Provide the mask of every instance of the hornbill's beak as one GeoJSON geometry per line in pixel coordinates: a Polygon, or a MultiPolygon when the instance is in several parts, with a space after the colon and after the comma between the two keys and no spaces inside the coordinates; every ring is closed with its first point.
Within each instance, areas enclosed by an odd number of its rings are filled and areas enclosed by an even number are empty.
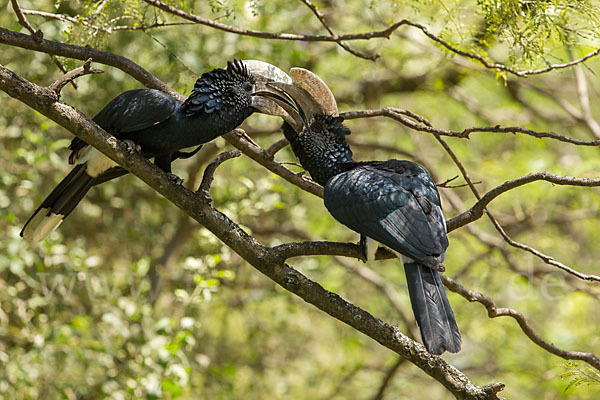
{"type": "Polygon", "coordinates": [[[292,83],[282,82],[267,82],[266,85],[279,92],[274,95],[272,90],[268,96],[286,113],[283,115],[279,114],[288,122],[297,133],[301,133],[305,127],[311,123],[315,114],[332,115],[338,115],[338,110],[336,102],[332,92],[322,80],[315,74],[308,70],[300,68],[292,68],[290,72],[292,83]]]}
{"type": "Polygon", "coordinates": [[[259,60],[244,60],[242,61],[249,73],[253,75],[256,81],[250,93],[251,97],[251,105],[258,111],[265,114],[279,116],[287,120],[290,118],[286,110],[279,105],[285,105],[287,109],[292,106],[286,94],[280,90],[268,84],[272,82],[292,83],[292,78],[285,72],[276,66],[259,60]]]}

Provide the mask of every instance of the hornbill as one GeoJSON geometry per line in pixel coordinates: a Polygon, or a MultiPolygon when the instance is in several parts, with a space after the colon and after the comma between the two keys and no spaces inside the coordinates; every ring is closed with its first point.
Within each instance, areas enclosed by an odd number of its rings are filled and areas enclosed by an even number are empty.
{"type": "Polygon", "coordinates": [[[353,160],[351,150],[345,138],[351,131],[343,125],[343,117],[338,116],[335,99],[327,87],[317,76],[306,70],[291,70],[293,84],[273,83],[287,92],[294,105],[281,103],[287,114],[283,127],[284,134],[302,165],[316,182],[324,186],[324,205],[335,219],[361,235],[361,242],[364,256],[367,260],[374,258],[378,242],[400,254],[403,260],[411,304],[426,349],[431,353],[440,355],[445,351],[458,352],[461,347],[461,335],[438,272],[444,270],[443,261],[448,244],[446,226],[436,185],[426,171],[420,166],[410,161],[398,160],[357,162],[353,160]]]}
{"type": "MultiPolygon", "coordinates": [[[[202,144],[210,141],[234,129],[255,111],[277,115],[277,105],[270,100],[268,96],[278,96],[278,90],[265,84],[270,81],[290,82],[291,78],[279,68],[265,62],[253,60],[243,61],[228,62],[226,69],[219,68],[205,73],[197,80],[190,96],[183,103],[160,91],[152,89],[140,89],[123,92],[107,104],[93,119],[102,128],[117,138],[126,142],[130,151],[141,151],[146,158],[154,157],[156,165],[176,179],[171,173],[171,161],[180,158],[188,158],[199,150],[202,144]],[[198,146],[195,150],[185,153],[182,149],[198,146]]],[[[91,187],[126,174],[126,170],[76,136],[70,144],[69,164],[76,164],[68,174],[52,191],[27,221],[20,234],[25,239],[39,241],[48,236],[72,211],[91,187]]]]}

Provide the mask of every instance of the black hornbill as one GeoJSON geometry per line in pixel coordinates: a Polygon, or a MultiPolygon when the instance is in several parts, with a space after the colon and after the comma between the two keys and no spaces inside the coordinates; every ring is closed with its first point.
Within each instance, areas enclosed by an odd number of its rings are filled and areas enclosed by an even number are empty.
{"type": "MultiPolygon", "coordinates": [[[[160,91],[152,89],[139,89],[124,92],[108,103],[93,119],[99,126],[119,139],[126,141],[131,150],[139,149],[146,158],[154,157],[156,165],[167,173],[171,173],[171,163],[174,159],[191,157],[203,144],[234,129],[255,111],[277,115],[277,106],[267,98],[280,94],[276,89],[265,84],[270,81],[280,80],[289,82],[291,78],[279,68],[261,61],[235,61],[228,63],[226,69],[215,69],[205,73],[197,80],[190,96],[183,103],[160,91]],[[198,145],[194,151],[186,153],[180,150],[198,145]]],[[[71,141],[69,163],[76,164],[70,172],[52,191],[28,220],[20,234],[24,238],[35,241],[43,240],[56,228],[81,200],[91,187],[126,174],[126,170],[77,137],[71,141]]]]}
{"type": "Polygon", "coordinates": [[[434,354],[441,354],[445,351],[458,352],[461,347],[461,335],[438,272],[444,270],[443,262],[448,242],[446,235],[446,226],[436,185],[425,170],[414,162],[399,160],[357,162],[352,159],[352,152],[345,138],[351,131],[343,125],[343,118],[338,116],[335,99],[324,83],[315,75],[305,70],[300,78],[292,71],[293,84],[274,84],[288,93],[295,106],[281,104],[288,114],[283,129],[285,136],[290,142],[293,151],[313,179],[324,187],[324,203],[331,215],[340,222],[361,235],[361,242],[366,260],[373,258],[379,242],[402,256],[412,307],[424,343],[428,351],[434,354]]]}

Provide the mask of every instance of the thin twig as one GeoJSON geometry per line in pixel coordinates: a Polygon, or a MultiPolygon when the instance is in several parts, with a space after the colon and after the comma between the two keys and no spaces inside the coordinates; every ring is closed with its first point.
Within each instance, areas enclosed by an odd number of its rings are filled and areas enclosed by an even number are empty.
{"type": "Polygon", "coordinates": [[[326,30],[328,31],[335,42],[341,47],[348,52],[360,58],[361,58],[373,61],[377,60],[380,56],[380,54],[369,55],[355,50],[342,41],[325,19],[325,17],[318,9],[310,0],[301,0],[304,4],[308,6],[309,8],[318,19],[326,30]]]}
{"type": "Polygon", "coordinates": [[[427,36],[447,49],[454,53],[479,62],[487,68],[504,71],[520,77],[526,77],[530,75],[535,75],[545,73],[553,70],[566,68],[583,62],[591,58],[600,54],[600,48],[587,54],[587,55],[579,59],[567,63],[557,64],[553,64],[541,69],[537,69],[523,70],[519,71],[505,65],[488,61],[483,57],[479,55],[458,49],[439,37],[429,32],[428,28],[420,24],[405,20],[405,24],[412,26],[419,29],[427,36]]]}
{"type": "Polygon", "coordinates": [[[32,35],[36,34],[36,29],[31,25],[27,19],[24,14],[24,12],[21,8],[17,0],[11,0],[11,4],[14,11],[18,19],[20,25],[24,27],[28,30],[29,30],[32,35]]]}
{"type": "Polygon", "coordinates": [[[85,61],[84,65],[74,69],[68,72],[48,87],[55,92],[58,97],[62,89],[65,85],[77,78],[89,74],[98,74],[105,72],[101,69],[93,68],[91,66],[92,59],[90,58],[85,61]]]}
{"type": "Polygon", "coordinates": [[[131,26],[127,25],[108,26],[108,27],[93,24],[89,22],[87,18],[81,19],[62,14],[49,13],[43,11],[23,9],[22,14],[39,16],[44,18],[57,20],[87,27],[103,33],[111,34],[117,31],[135,31],[140,30],[144,31],[152,29],[183,25],[194,25],[193,22],[155,23],[148,25],[135,25],[131,26]]]}
{"type": "Polygon", "coordinates": [[[387,370],[378,389],[377,393],[373,396],[373,400],[383,400],[385,392],[388,387],[394,376],[402,365],[404,364],[406,360],[402,358],[398,358],[394,364],[387,370]]]}
{"type": "Polygon", "coordinates": [[[389,107],[384,107],[386,108],[368,110],[352,111],[340,114],[346,119],[368,118],[384,116],[393,119],[414,130],[419,131],[426,132],[443,136],[469,139],[471,133],[510,133],[514,134],[518,133],[528,135],[537,138],[548,138],[572,144],[586,146],[600,146],[600,140],[589,141],[568,137],[552,132],[540,132],[520,127],[502,127],[498,125],[490,127],[473,127],[467,128],[461,131],[438,129],[426,124],[419,124],[401,115],[397,108],[389,107]]]}
{"type": "Polygon", "coordinates": [[[217,168],[224,162],[230,159],[238,157],[243,153],[239,150],[229,150],[231,151],[224,152],[215,157],[207,166],[205,169],[202,181],[199,188],[199,191],[209,192],[212,182],[214,178],[214,174],[217,168]]]}
{"type": "Polygon", "coordinates": [[[266,155],[272,160],[277,152],[278,152],[284,148],[288,145],[289,145],[289,141],[287,139],[283,138],[274,143],[265,150],[266,155]]]}
{"type": "Polygon", "coordinates": [[[583,62],[600,54],[600,48],[579,59],[563,64],[553,64],[541,69],[524,70],[520,71],[504,65],[488,61],[484,57],[458,49],[439,37],[431,33],[424,25],[404,19],[395,23],[380,31],[339,35],[332,33],[331,29],[319,16],[318,10],[311,8],[324,26],[329,31],[331,35],[306,35],[287,33],[274,33],[244,29],[224,24],[189,13],[164,3],[158,0],[144,0],[145,2],[173,15],[216,29],[241,35],[267,39],[299,41],[335,42],[354,55],[365,59],[364,55],[360,55],[341,42],[355,40],[368,40],[374,38],[388,38],[400,27],[406,25],[414,27],[420,30],[431,39],[454,53],[481,63],[486,68],[505,71],[520,77],[545,73],[557,69],[566,68],[583,62]]]}
{"type": "MultiPolygon", "coordinates": [[[[307,41],[336,42],[336,39],[330,35],[309,35],[289,33],[275,33],[245,29],[220,23],[176,8],[157,0],[144,0],[145,2],[158,8],[168,13],[190,21],[216,29],[244,36],[250,36],[265,39],[283,40],[292,41],[307,41]]],[[[375,31],[371,32],[342,35],[337,36],[338,40],[346,41],[351,40],[366,40],[374,38],[388,38],[397,29],[408,22],[401,21],[392,25],[381,31],[375,31]]]]}

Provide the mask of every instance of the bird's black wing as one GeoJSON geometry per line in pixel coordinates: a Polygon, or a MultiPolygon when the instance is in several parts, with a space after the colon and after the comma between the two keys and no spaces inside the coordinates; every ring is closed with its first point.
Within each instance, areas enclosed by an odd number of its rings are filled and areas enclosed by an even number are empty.
{"type": "Polygon", "coordinates": [[[325,205],[336,219],[355,231],[367,236],[414,260],[404,264],[412,307],[424,343],[428,351],[434,354],[441,354],[445,351],[458,352],[461,347],[461,336],[437,269],[441,264],[448,244],[445,223],[437,190],[434,183],[424,169],[411,162],[392,160],[384,162],[363,163],[356,167],[333,177],[327,182],[324,193],[325,205]]]}
{"type": "Polygon", "coordinates": [[[390,160],[390,161],[364,163],[355,168],[335,176],[326,183],[324,195],[325,206],[336,219],[356,232],[366,235],[402,254],[434,268],[441,264],[448,244],[444,219],[437,190],[435,184],[424,169],[414,163],[407,161],[390,160]]]}
{"type": "MultiPolygon", "coordinates": [[[[164,121],[172,116],[176,108],[177,100],[170,96],[158,90],[152,89],[137,89],[124,92],[108,103],[93,119],[101,127],[108,132],[118,137],[120,133],[131,132],[144,129],[164,121]]],[[[88,145],[76,136],[72,141],[69,148],[72,152],[69,158],[71,164],[79,157],[79,151],[88,145]]]]}

